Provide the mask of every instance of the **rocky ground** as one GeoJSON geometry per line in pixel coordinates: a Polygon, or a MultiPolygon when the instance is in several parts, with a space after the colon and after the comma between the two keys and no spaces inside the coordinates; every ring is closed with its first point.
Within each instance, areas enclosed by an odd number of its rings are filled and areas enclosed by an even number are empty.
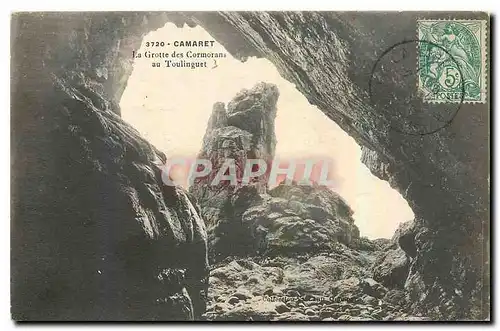
{"type": "Polygon", "coordinates": [[[412,228],[412,222],[406,222],[400,226],[391,240],[384,239],[372,240],[362,237],[349,246],[336,241],[329,247],[319,251],[313,249],[309,253],[289,254],[274,253],[274,256],[236,257],[232,256],[212,265],[210,272],[207,311],[202,318],[209,320],[304,321],[426,321],[431,319],[420,314],[413,315],[404,286],[410,259],[400,246],[412,228]]]}
{"type": "Polygon", "coordinates": [[[409,311],[404,292],[400,289],[388,289],[370,277],[371,267],[379,251],[352,250],[340,243],[333,251],[310,255],[306,254],[292,257],[238,258],[228,258],[214,266],[210,273],[207,312],[203,317],[207,320],[304,321],[378,321],[405,320],[422,321],[430,319],[420,316],[412,316],[409,311]]]}

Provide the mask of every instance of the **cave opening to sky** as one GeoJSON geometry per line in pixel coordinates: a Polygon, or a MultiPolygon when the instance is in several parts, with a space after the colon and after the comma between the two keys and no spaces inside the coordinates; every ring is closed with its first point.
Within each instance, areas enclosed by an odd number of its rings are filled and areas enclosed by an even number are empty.
{"type": "MultiPolygon", "coordinates": [[[[274,83],[281,93],[278,100],[275,127],[277,141],[275,158],[290,159],[321,155],[332,159],[334,166],[333,178],[335,185],[332,189],[342,196],[354,211],[355,224],[359,227],[361,235],[370,238],[390,238],[400,223],[413,219],[414,215],[406,200],[386,182],[375,177],[360,160],[361,148],[352,138],[315,106],[311,105],[306,98],[293,84],[281,77],[276,67],[266,59],[250,58],[243,62],[233,57],[216,41],[209,51],[226,54],[226,58],[208,59],[206,68],[155,68],[151,63],[163,61],[143,57],[135,59],[133,71],[129,78],[120,103],[123,119],[133,125],[141,134],[170,158],[177,157],[196,158],[201,148],[203,139],[214,102],[228,103],[241,89],[249,89],[259,82],[274,83]]],[[[173,48],[174,41],[191,40],[216,40],[200,26],[191,28],[186,25],[180,28],[168,22],[163,28],[151,32],[143,39],[141,47],[136,53],[153,52],[195,52],[208,50],[197,47],[173,48]],[[165,42],[165,48],[155,48],[148,43],[165,42]]]]}

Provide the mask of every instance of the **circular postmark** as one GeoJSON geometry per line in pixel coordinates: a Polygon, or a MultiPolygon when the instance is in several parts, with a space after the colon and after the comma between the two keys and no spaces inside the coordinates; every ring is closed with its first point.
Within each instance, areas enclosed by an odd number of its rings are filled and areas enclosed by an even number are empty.
{"type": "Polygon", "coordinates": [[[372,105],[390,114],[390,130],[409,135],[425,135],[435,133],[450,125],[463,104],[465,92],[465,87],[461,68],[450,52],[443,47],[432,42],[421,40],[407,40],[395,44],[384,51],[375,62],[372,68],[369,83],[369,97],[372,105]],[[447,102],[436,103],[427,101],[427,93],[444,93],[440,96],[447,102]],[[425,89],[420,88],[422,84],[427,84],[425,89]]]}

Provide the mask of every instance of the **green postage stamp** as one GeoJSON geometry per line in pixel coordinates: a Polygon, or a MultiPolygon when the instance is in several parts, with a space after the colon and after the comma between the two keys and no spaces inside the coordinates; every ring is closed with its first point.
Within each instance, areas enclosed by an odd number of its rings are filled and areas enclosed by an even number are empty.
{"type": "Polygon", "coordinates": [[[487,52],[486,43],[486,20],[419,20],[417,24],[418,30],[418,88],[426,102],[434,102],[449,103],[476,102],[483,103],[486,99],[487,70],[486,65],[487,52]]]}

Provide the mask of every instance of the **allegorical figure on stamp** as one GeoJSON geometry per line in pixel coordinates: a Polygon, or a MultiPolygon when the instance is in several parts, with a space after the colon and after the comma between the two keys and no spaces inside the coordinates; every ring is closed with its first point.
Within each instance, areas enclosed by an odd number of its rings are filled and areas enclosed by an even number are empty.
{"type": "Polygon", "coordinates": [[[428,20],[418,21],[419,51],[419,86],[424,95],[424,100],[434,102],[458,102],[462,101],[477,102],[484,102],[484,92],[485,84],[482,74],[484,70],[485,49],[483,44],[485,29],[483,21],[467,20],[456,21],[428,20]]]}

